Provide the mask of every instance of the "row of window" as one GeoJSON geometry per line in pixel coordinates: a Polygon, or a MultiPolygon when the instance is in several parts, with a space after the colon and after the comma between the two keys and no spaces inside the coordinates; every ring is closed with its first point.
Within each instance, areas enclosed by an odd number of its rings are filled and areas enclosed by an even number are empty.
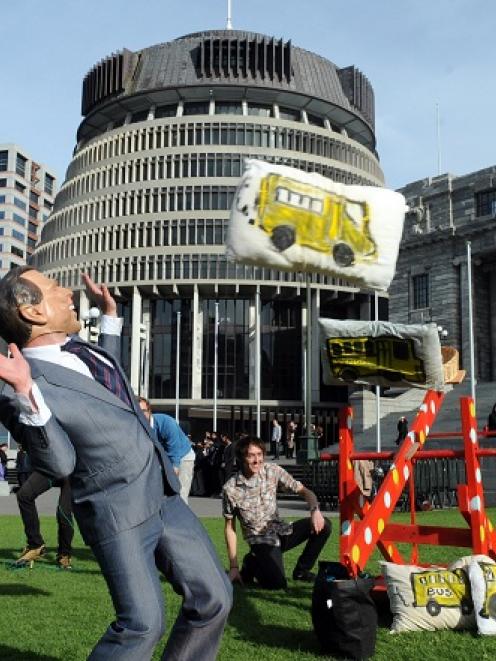
{"type": "Polygon", "coordinates": [[[217,145],[230,145],[260,147],[270,149],[281,149],[320,156],[342,162],[364,171],[378,178],[382,178],[382,174],[378,165],[371,153],[357,145],[348,144],[336,134],[328,135],[275,125],[266,125],[246,123],[227,124],[205,123],[155,125],[127,131],[108,137],[104,137],[93,144],[80,150],[69,167],[67,175],[68,179],[104,160],[127,155],[138,152],[190,146],[217,145]]]}
{"type": "MultiPolygon", "coordinates": [[[[26,179],[27,177],[27,167],[28,159],[19,153],[16,153],[16,162],[15,173],[26,179]]],[[[47,173],[45,173],[44,180],[44,192],[47,194],[52,196],[54,192],[55,178],[47,173]]],[[[8,171],[8,157],[9,153],[8,150],[0,150],[0,171],[8,171]]],[[[31,170],[32,170],[31,175],[32,178],[36,177],[36,172],[40,167],[32,161],[31,170]]]]}
{"type": "MultiPolygon", "coordinates": [[[[30,205],[32,204],[38,206],[40,205],[40,195],[31,189],[29,193],[29,197],[30,205]]],[[[26,195],[27,186],[16,180],[14,180],[14,189],[26,195]]],[[[44,197],[41,202],[44,207],[49,210],[53,209],[53,203],[44,197]]],[[[5,178],[0,178],[0,188],[8,188],[8,180],[5,178]]],[[[29,209],[32,209],[31,205],[29,209]]]]}
{"type": "Polygon", "coordinates": [[[341,130],[327,118],[313,114],[297,109],[269,104],[237,101],[222,101],[213,99],[208,101],[192,102],[184,102],[180,105],[176,104],[167,104],[133,112],[123,114],[104,128],[96,128],[90,131],[90,136],[94,137],[104,132],[130,124],[164,118],[201,115],[225,115],[252,116],[268,118],[274,117],[278,119],[305,123],[338,132],[341,130]]]}
{"type": "Polygon", "coordinates": [[[200,219],[174,220],[163,220],[147,221],[125,225],[115,225],[91,230],[76,236],[63,238],[48,244],[43,233],[43,243],[38,252],[40,265],[83,255],[139,248],[150,248],[162,246],[193,245],[224,245],[229,221],[225,219],[200,219]]]}
{"type": "MultiPolygon", "coordinates": [[[[168,282],[172,280],[247,280],[273,281],[279,283],[302,283],[302,277],[300,273],[282,271],[228,261],[224,254],[190,254],[170,255],[159,254],[155,255],[120,257],[95,261],[90,265],[84,265],[84,270],[96,281],[116,285],[132,282],[143,284],[154,281],[168,282]]],[[[71,287],[80,286],[82,265],[78,264],[56,272],[61,286],[71,287]]],[[[311,281],[317,284],[338,287],[351,287],[350,283],[342,279],[333,278],[323,274],[312,274],[311,281]]],[[[41,263],[38,252],[33,260],[32,264],[38,268],[49,262],[41,263]]]]}
{"type": "Polygon", "coordinates": [[[134,190],[108,195],[99,199],[71,207],[53,215],[49,224],[44,227],[42,236],[44,241],[52,240],[67,228],[76,225],[86,224],[110,218],[124,218],[128,216],[156,213],[178,212],[199,210],[210,211],[228,211],[232,206],[236,189],[232,187],[212,186],[201,186],[177,187],[173,186],[159,188],[134,190]]]}
{"type": "MultiPolygon", "coordinates": [[[[214,115],[225,114],[251,116],[272,117],[293,121],[305,121],[305,115],[300,109],[250,102],[244,103],[240,101],[225,101],[214,100],[198,102],[182,102],[182,116],[203,115],[214,115]]],[[[125,123],[133,123],[147,120],[178,116],[178,104],[166,104],[124,115],[113,123],[113,128],[121,126],[125,123]]],[[[306,113],[306,119],[309,124],[321,127],[325,127],[325,118],[308,113],[306,113]]]]}
{"type": "Polygon", "coordinates": [[[79,196],[100,191],[109,187],[167,179],[186,179],[200,177],[241,177],[246,159],[256,157],[270,162],[274,161],[309,172],[317,172],[340,183],[370,184],[370,181],[350,173],[325,164],[296,159],[282,158],[255,154],[201,153],[161,155],[127,160],[121,163],[110,164],[99,168],[93,172],[81,175],[66,184],[57,197],[56,210],[66,203],[74,203],[79,196]]]}

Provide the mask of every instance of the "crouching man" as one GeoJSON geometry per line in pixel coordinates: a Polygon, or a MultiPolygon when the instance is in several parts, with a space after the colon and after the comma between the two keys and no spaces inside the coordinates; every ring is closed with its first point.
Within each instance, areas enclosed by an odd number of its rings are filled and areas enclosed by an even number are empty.
{"type": "Polygon", "coordinates": [[[331,532],[330,522],[321,515],[315,494],[278,465],[265,463],[265,444],[259,439],[252,436],[240,439],[236,446],[236,458],[241,470],[227,481],[223,489],[223,513],[225,520],[225,538],[230,566],[229,577],[232,582],[250,583],[255,580],[260,587],[271,589],[283,589],[287,587],[282,554],[287,551],[306,542],[293,572],[293,580],[312,582],[315,576],[311,571],[331,532]],[[309,506],[311,517],[288,523],[279,518],[276,496],[279,485],[302,496],[309,506]],[[236,517],[240,522],[243,535],[250,548],[240,568],[237,557],[236,517]]]}

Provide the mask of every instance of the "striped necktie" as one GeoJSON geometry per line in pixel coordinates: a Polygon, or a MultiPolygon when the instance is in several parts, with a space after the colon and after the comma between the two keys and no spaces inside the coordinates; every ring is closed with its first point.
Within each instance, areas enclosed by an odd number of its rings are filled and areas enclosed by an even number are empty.
{"type": "Polygon", "coordinates": [[[101,384],[122,400],[127,405],[132,407],[126,384],[119,370],[98,357],[86,344],[71,338],[66,344],[62,345],[61,350],[66,351],[75,355],[86,364],[95,380],[101,384]]]}

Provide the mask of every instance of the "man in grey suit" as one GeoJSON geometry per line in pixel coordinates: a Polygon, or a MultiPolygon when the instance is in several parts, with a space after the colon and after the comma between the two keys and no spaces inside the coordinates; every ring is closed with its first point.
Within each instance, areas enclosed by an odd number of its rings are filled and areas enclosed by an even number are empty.
{"type": "Polygon", "coordinates": [[[215,660],[232,597],[231,589],[206,532],[179,495],[179,485],[170,462],[140,410],[116,358],[118,354],[121,321],[117,319],[116,303],[105,286],[98,286],[87,276],[83,276],[90,295],[102,310],[102,349],[67,337],[81,330],[70,291],[31,267],[15,267],[0,282],[0,335],[9,343],[10,357],[0,356],[0,378],[6,383],[0,395],[0,420],[27,450],[34,469],[56,480],[70,475],[74,513],[85,542],[90,545],[103,572],[117,615],[90,654],[91,661],[143,661],[149,659],[164,630],[163,597],[157,567],[183,597],[183,605],[171,633],[162,658],[171,661],[215,660]]]}

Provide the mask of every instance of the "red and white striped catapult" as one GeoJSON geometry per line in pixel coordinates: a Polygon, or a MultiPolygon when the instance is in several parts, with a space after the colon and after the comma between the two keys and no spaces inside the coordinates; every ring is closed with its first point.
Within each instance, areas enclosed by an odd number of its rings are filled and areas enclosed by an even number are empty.
{"type": "Polygon", "coordinates": [[[338,459],[339,465],[340,547],[340,561],[348,570],[351,577],[357,576],[364,569],[371,554],[377,546],[387,561],[402,564],[419,564],[418,545],[423,544],[472,548],[472,554],[486,554],[496,560],[496,533],[485,511],[484,495],[479,458],[486,456],[496,456],[496,449],[486,449],[479,446],[478,438],[486,432],[478,432],[474,401],[469,397],[460,398],[461,420],[461,432],[429,433],[443,401],[444,393],[429,390],[405,439],[395,454],[391,452],[355,452],[352,429],[353,412],[351,407],[341,408],[339,422],[339,455],[327,455],[325,459],[338,459]],[[432,458],[461,458],[465,460],[466,470],[466,484],[459,484],[457,490],[459,510],[469,527],[456,528],[422,525],[416,524],[414,484],[415,462],[432,458]],[[354,477],[353,461],[360,459],[392,459],[392,463],[376,495],[370,503],[361,494],[354,477]],[[409,488],[410,514],[410,524],[391,523],[390,519],[405,487],[409,488]],[[463,450],[424,450],[427,438],[463,438],[463,450]],[[405,559],[395,545],[399,542],[412,544],[411,558],[405,559]]]}

